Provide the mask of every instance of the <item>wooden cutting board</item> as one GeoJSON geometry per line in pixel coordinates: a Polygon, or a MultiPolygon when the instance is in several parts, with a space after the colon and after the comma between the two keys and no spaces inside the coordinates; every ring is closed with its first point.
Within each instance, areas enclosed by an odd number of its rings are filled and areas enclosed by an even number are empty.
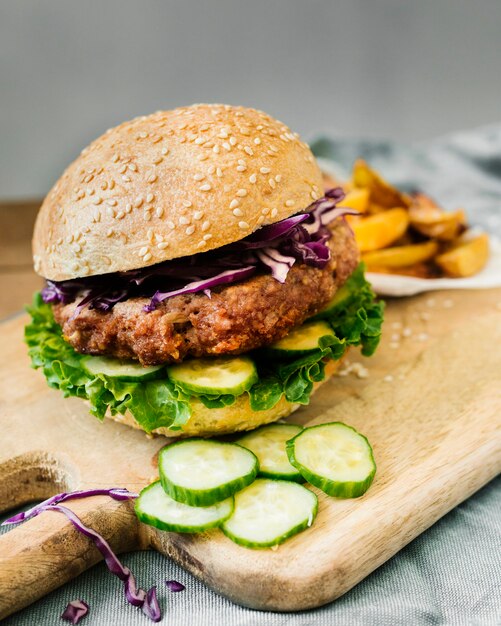
{"type": "MultiPolygon", "coordinates": [[[[120,552],[151,547],[169,556],[212,588],[239,604],[266,610],[290,611],[317,607],[342,595],[456,505],[480,488],[501,471],[501,289],[478,292],[446,292],[389,303],[381,348],[369,361],[350,353],[350,360],[370,368],[368,378],[357,364],[353,373],[336,377],[320,390],[310,406],[296,413],[292,420],[307,424],[341,419],[363,432],[373,444],[378,470],[375,482],[365,496],[356,500],[336,500],[320,494],[319,516],[311,528],[274,550],[253,551],[237,546],[216,530],[198,536],[164,533],[138,523],[129,502],[116,502],[100,496],[68,504],[86,523],[97,530],[120,552]]],[[[118,486],[138,490],[156,477],[156,455],[167,439],[151,438],[112,421],[98,422],[78,399],[63,399],[58,391],[49,390],[41,373],[31,370],[21,335],[27,318],[23,315],[0,325],[0,511],[65,490],[118,486]]],[[[0,619],[23,607],[91,567],[101,557],[92,544],[76,532],[63,515],[47,512],[21,525],[0,538],[0,619]]]]}

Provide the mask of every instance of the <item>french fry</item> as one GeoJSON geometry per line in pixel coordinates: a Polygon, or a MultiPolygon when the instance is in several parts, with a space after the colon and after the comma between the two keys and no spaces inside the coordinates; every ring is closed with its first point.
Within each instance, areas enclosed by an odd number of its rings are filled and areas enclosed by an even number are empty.
{"type": "Polygon", "coordinates": [[[438,252],[438,243],[435,241],[430,241],[419,244],[392,247],[384,249],[368,252],[362,255],[362,259],[366,264],[369,270],[380,267],[393,268],[398,268],[411,266],[431,259],[438,252]]]}
{"type": "Polygon", "coordinates": [[[348,207],[356,210],[364,214],[367,210],[369,202],[369,190],[361,188],[354,188],[354,189],[347,191],[345,198],[337,205],[340,207],[348,207]]]}
{"type": "Polygon", "coordinates": [[[354,163],[353,170],[353,187],[369,189],[370,199],[370,203],[389,209],[397,207],[409,207],[411,203],[411,198],[406,194],[402,193],[381,177],[377,172],[370,168],[364,160],[359,159],[354,163]]]}
{"type": "Polygon", "coordinates": [[[356,241],[361,252],[367,252],[386,247],[401,237],[405,232],[409,223],[409,216],[407,211],[402,208],[393,208],[381,213],[365,217],[357,218],[350,220],[350,224],[354,232],[356,241]]]}
{"type": "Polygon", "coordinates": [[[436,205],[432,199],[422,194],[418,194],[413,198],[413,203],[409,209],[410,221],[413,228],[425,236],[443,241],[450,241],[456,238],[465,227],[466,219],[465,212],[461,209],[449,214],[436,205]]]}
{"type": "Polygon", "coordinates": [[[452,249],[437,256],[435,261],[445,274],[452,277],[467,277],[476,274],[486,265],[489,255],[489,239],[487,233],[482,234],[470,239],[466,237],[462,238],[452,249]]]}

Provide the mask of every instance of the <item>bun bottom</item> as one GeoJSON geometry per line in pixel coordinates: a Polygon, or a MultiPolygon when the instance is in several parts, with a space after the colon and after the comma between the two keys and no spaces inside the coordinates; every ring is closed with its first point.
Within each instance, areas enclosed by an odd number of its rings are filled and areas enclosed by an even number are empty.
{"type": "MultiPolygon", "coordinates": [[[[230,434],[235,432],[251,430],[289,415],[302,405],[288,402],[284,396],[273,408],[261,411],[255,411],[251,409],[248,395],[244,394],[238,397],[233,405],[227,407],[211,409],[207,407],[198,400],[194,399],[191,404],[192,410],[192,415],[181,430],[171,430],[165,426],[153,430],[152,434],[166,436],[170,438],[177,438],[193,436],[209,437],[216,435],[230,434]]],[[[119,414],[112,416],[108,413],[106,417],[115,421],[140,430],[144,430],[128,410],[124,415],[119,414]]],[[[335,361],[329,361],[325,367],[325,379],[319,383],[315,383],[312,394],[337,371],[343,359],[335,361]]]]}

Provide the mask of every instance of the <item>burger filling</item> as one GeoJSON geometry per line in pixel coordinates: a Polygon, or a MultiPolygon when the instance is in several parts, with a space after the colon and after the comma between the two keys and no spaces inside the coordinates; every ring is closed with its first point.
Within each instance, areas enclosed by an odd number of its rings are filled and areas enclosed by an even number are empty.
{"type": "Polygon", "coordinates": [[[192,359],[223,357],[229,359],[244,352],[249,355],[257,372],[251,388],[246,388],[252,410],[270,409],[284,396],[291,403],[308,403],[314,383],[323,380],[325,363],[330,359],[340,359],[348,346],[362,346],[362,354],[371,355],[378,343],[381,331],[383,305],[376,301],[358,262],[358,252],[351,230],[342,216],[351,210],[337,208],[336,203],[344,197],[341,189],[333,189],[303,213],[262,228],[243,240],[214,251],[164,263],[134,271],[47,284],[31,308],[32,322],[26,329],[26,339],[34,367],[42,367],[50,386],[61,389],[63,393],[89,399],[93,414],[102,419],[108,410],[113,414],[129,410],[147,433],[159,427],[180,428],[190,418],[193,396],[211,408],[231,405],[237,397],[229,393],[197,392],[182,386],[161,367],[153,380],[108,375],[85,365],[86,354],[138,362],[145,366],[166,365],[192,359]],[[275,352],[273,359],[266,350],[314,315],[323,317],[330,333],[320,338],[317,347],[306,352],[275,352]],[[343,297],[333,305],[342,286],[343,297]]]}

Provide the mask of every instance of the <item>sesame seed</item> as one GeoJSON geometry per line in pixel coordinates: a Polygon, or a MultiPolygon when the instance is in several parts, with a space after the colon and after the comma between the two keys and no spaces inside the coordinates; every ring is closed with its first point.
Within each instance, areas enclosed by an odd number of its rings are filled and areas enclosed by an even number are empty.
{"type": "Polygon", "coordinates": [[[143,197],[142,196],[138,196],[135,200],[134,202],[134,206],[137,208],[140,208],[144,201],[143,197]]]}
{"type": "Polygon", "coordinates": [[[125,213],[129,214],[132,210],[132,204],[128,203],[127,202],[125,209],[125,213]]]}
{"type": "Polygon", "coordinates": [[[244,150],[248,155],[252,156],[254,153],[252,149],[248,146],[246,146],[245,145],[244,150]]]}
{"type": "Polygon", "coordinates": [[[230,151],[231,149],[231,145],[227,142],[223,142],[222,145],[225,150],[230,151]]]}
{"type": "Polygon", "coordinates": [[[390,348],[394,349],[398,349],[400,346],[401,345],[397,342],[391,342],[389,345],[390,348]]]}
{"type": "Polygon", "coordinates": [[[112,179],[111,179],[108,184],[108,187],[111,191],[115,186],[115,181],[112,179]]]}
{"type": "Polygon", "coordinates": [[[114,230],[113,229],[109,229],[106,234],[106,237],[110,237],[114,234],[114,230]]]}
{"type": "Polygon", "coordinates": [[[252,184],[256,183],[257,179],[257,178],[256,174],[252,174],[249,178],[249,182],[252,184]]]}
{"type": "Polygon", "coordinates": [[[258,137],[257,136],[254,140],[254,143],[257,145],[261,144],[261,139],[258,137]]]}
{"type": "Polygon", "coordinates": [[[128,165],[128,169],[131,171],[136,172],[137,170],[137,165],[135,163],[131,163],[128,165]]]}
{"type": "Polygon", "coordinates": [[[160,242],[162,243],[158,243],[157,246],[158,249],[162,250],[168,247],[168,242],[160,242]]]}
{"type": "Polygon", "coordinates": [[[270,211],[270,208],[266,207],[264,207],[261,212],[262,212],[263,215],[267,215],[270,211]]]}
{"type": "Polygon", "coordinates": [[[145,246],[141,248],[140,249],[138,253],[139,256],[144,256],[148,251],[148,247],[145,246]]]}
{"type": "Polygon", "coordinates": [[[126,182],[130,182],[131,180],[131,178],[129,176],[125,175],[123,175],[122,178],[123,181],[126,182]]]}
{"type": "Polygon", "coordinates": [[[143,260],[144,262],[148,262],[152,257],[152,255],[149,251],[145,256],[144,254],[143,260]]]}
{"type": "Polygon", "coordinates": [[[186,231],[185,231],[187,235],[192,235],[195,230],[195,226],[193,225],[186,227],[186,231]]]}
{"type": "Polygon", "coordinates": [[[192,202],[188,200],[183,200],[182,204],[183,204],[184,207],[188,208],[192,207],[192,202]]]}
{"type": "Polygon", "coordinates": [[[243,212],[238,208],[234,208],[232,212],[235,216],[239,217],[243,216],[243,212]]]}
{"type": "Polygon", "coordinates": [[[265,218],[262,214],[258,219],[257,221],[258,225],[260,225],[264,222],[265,218]]]}
{"type": "Polygon", "coordinates": [[[181,216],[179,219],[179,223],[182,225],[186,225],[190,224],[190,219],[184,216],[181,216]]]}
{"type": "Polygon", "coordinates": [[[208,233],[204,235],[203,238],[206,241],[210,240],[213,236],[212,234],[208,233]]]}
{"type": "Polygon", "coordinates": [[[270,187],[274,188],[276,187],[276,183],[274,179],[272,178],[270,178],[268,182],[270,186],[270,187]]]}
{"type": "Polygon", "coordinates": [[[155,212],[157,217],[160,218],[163,216],[164,211],[163,207],[157,207],[156,211],[155,212]]]}
{"type": "Polygon", "coordinates": [[[423,342],[427,340],[429,338],[427,333],[420,333],[417,337],[418,341],[423,342]]]}
{"type": "Polygon", "coordinates": [[[197,244],[198,249],[199,248],[202,248],[206,246],[207,245],[206,241],[202,240],[197,244]]]}
{"type": "Polygon", "coordinates": [[[236,138],[232,136],[232,137],[229,138],[229,142],[231,146],[235,146],[237,143],[237,142],[236,138]]]}
{"type": "Polygon", "coordinates": [[[270,173],[271,169],[266,167],[262,167],[261,166],[260,171],[262,174],[266,174],[270,173]]]}
{"type": "Polygon", "coordinates": [[[105,202],[110,206],[116,206],[117,204],[117,200],[115,199],[109,199],[105,202]]]}
{"type": "Polygon", "coordinates": [[[161,152],[163,155],[167,155],[169,153],[169,149],[167,147],[163,147],[161,151],[161,152]]]}
{"type": "Polygon", "coordinates": [[[318,199],[318,196],[316,192],[312,191],[310,193],[310,197],[314,200],[318,199]]]}
{"type": "Polygon", "coordinates": [[[121,219],[125,216],[125,212],[123,211],[119,211],[116,216],[116,219],[121,219]]]}
{"type": "Polygon", "coordinates": [[[173,221],[169,220],[167,222],[167,226],[172,230],[176,229],[175,228],[175,223],[173,221]]]}
{"type": "Polygon", "coordinates": [[[239,228],[243,230],[250,228],[249,224],[248,223],[244,221],[240,221],[238,224],[239,228]]]}
{"type": "Polygon", "coordinates": [[[218,177],[222,177],[223,173],[221,168],[219,166],[216,170],[216,173],[218,177]]]}
{"type": "Polygon", "coordinates": [[[157,176],[156,174],[152,174],[148,177],[147,182],[149,183],[153,183],[157,180],[157,176]]]}
{"type": "Polygon", "coordinates": [[[210,165],[208,169],[208,173],[213,175],[216,170],[216,166],[212,165],[210,165]]]}
{"type": "Polygon", "coordinates": [[[386,382],[391,382],[393,381],[393,377],[392,375],[389,375],[385,376],[383,380],[386,382]]]}
{"type": "Polygon", "coordinates": [[[220,150],[219,146],[218,145],[214,145],[213,150],[214,153],[219,154],[220,150]]]}
{"type": "Polygon", "coordinates": [[[200,181],[204,179],[205,177],[206,176],[200,173],[198,173],[194,175],[193,178],[195,181],[200,181]]]}
{"type": "Polygon", "coordinates": [[[412,335],[412,331],[409,327],[403,329],[402,334],[403,337],[408,337],[412,335]]]}
{"type": "Polygon", "coordinates": [[[195,141],[194,143],[197,145],[201,145],[201,144],[205,143],[206,139],[202,137],[198,137],[195,141]]]}
{"type": "Polygon", "coordinates": [[[231,209],[232,209],[238,206],[240,201],[237,199],[233,199],[230,204],[229,207],[231,209]]]}
{"type": "Polygon", "coordinates": [[[210,221],[205,221],[202,225],[201,229],[203,230],[201,231],[207,231],[210,226],[210,221]]]}
{"type": "Polygon", "coordinates": [[[106,211],[108,216],[112,218],[116,217],[115,216],[115,212],[113,208],[109,207],[108,207],[106,211]]]}
{"type": "Polygon", "coordinates": [[[113,163],[114,163],[118,162],[119,158],[119,155],[116,153],[115,153],[112,158],[113,159],[111,159],[113,163]]]}
{"type": "Polygon", "coordinates": [[[211,185],[209,184],[205,184],[201,186],[198,188],[202,191],[210,191],[211,189],[211,185]]]}
{"type": "Polygon", "coordinates": [[[247,168],[246,166],[242,165],[238,165],[236,169],[240,172],[244,172],[247,168]]]}
{"type": "Polygon", "coordinates": [[[197,160],[201,162],[206,160],[208,159],[208,155],[206,154],[202,154],[197,157],[197,160]]]}
{"type": "Polygon", "coordinates": [[[127,165],[125,163],[118,168],[118,172],[121,174],[125,173],[126,169],[127,169],[127,165]]]}
{"type": "Polygon", "coordinates": [[[146,201],[147,203],[151,203],[154,199],[154,194],[152,193],[148,193],[146,197],[146,201]]]}
{"type": "Polygon", "coordinates": [[[285,203],[286,206],[289,207],[294,206],[295,202],[293,199],[288,199],[285,203]]]}
{"type": "Polygon", "coordinates": [[[276,153],[280,150],[276,147],[277,146],[272,145],[270,145],[270,150],[276,153]]]}
{"type": "Polygon", "coordinates": [[[245,197],[247,194],[247,190],[243,188],[240,188],[236,193],[237,196],[241,197],[245,197]]]}
{"type": "Polygon", "coordinates": [[[153,161],[154,164],[157,165],[163,161],[163,157],[162,156],[158,156],[154,158],[153,161]]]}
{"type": "Polygon", "coordinates": [[[279,211],[275,208],[274,207],[271,211],[271,215],[270,213],[271,218],[275,218],[277,216],[278,212],[279,211]]]}
{"type": "Polygon", "coordinates": [[[276,175],[275,177],[275,181],[277,182],[281,182],[282,178],[282,176],[280,175],[276,175]]]}
{"type": "Polygon", "coordinates": [[[150,211],[145,211],[143,214],[143,219],[146,221],[150,221],[152,216],[150,211]]]}
{"type": "Polygon", "coordinates": [[[98,196],[99,197],[97,197],[93,199],[93,203],[94,205],[98,205],[102,203],[102,198],[98,196]]]}

